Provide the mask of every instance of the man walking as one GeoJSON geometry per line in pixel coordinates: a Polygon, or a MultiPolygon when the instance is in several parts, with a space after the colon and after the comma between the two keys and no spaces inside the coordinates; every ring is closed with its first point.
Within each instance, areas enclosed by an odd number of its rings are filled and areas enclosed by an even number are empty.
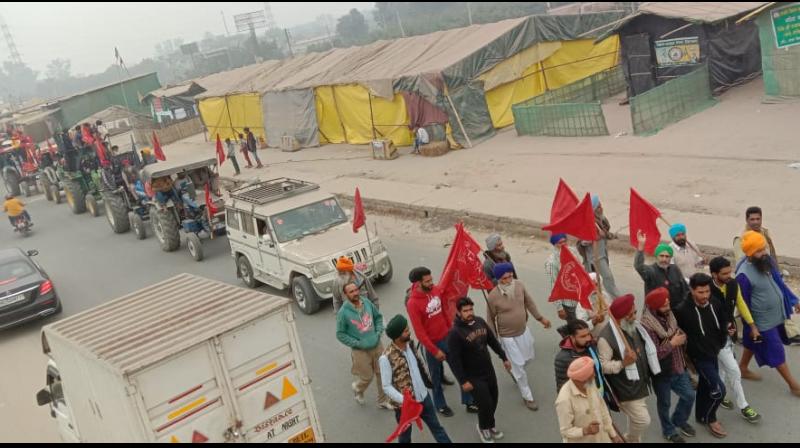
{"type": "Polygon", "coordinates": [[[662,372],[652,377],[652,384],[657,400],[657,410],[664,438],[673,443],[685,443],[685,439],[678,433],[679,429],[684,436],[695,437],[696,431],[687,423],[696,397],[688,374],[685,369],[686,365],[683,355],[683,348],[686,343],[686,336],[678,326],[676,319],[670,307],[668,290],[662,286],[650,292],[645,299],[646,306],[642,314],[641,323],[655,344],[662,372]],[[678,395],[679,400],[674,412],[670,415],[672,391],[678,395]]]}
{"type": "MultiPolygon", "coordinates": [[[[386,327],[386,334],[392,342],[379,358],[382,387],[394,408],[396,421],[400,423],[401,409],[404,400],[403,392],[410,391],[415,401],[421,403],[423,407],[421,418],[428,427],[437,443],[451,443],[450,438],[438,420],[435,407],[426,387],[427,372],[423,370],[422,363],[417,352],[413,349],[408,322],[403,316],[398,314],[390,320],[386,327]]],[[[398,443],[411,443],[411,436],[412,428],[410,427],[399,435],[398,443]]]]}
{"type": "Polygon", "coordinates": [[[379,299],[368,277],[355,269],[355,265],[352,259],[348,257],[343,256],[338,259],[336,264],[337,276],[334,280],[333,293],[333,305],[334,313],[337,313],[344,301],[344,287],[350,283],[355,283],[359,288],[361,296],[365,296],[379,309],[379,299]]]}
{"type": "Polygon", "coordinates": [[[567,335],[561,342],[559,346],[560,350],[556,355],[554,364],[557,393],[568,380],[568,368],[575,359],[582,357],[588,357],[592,359],[598,374],[596,377],[598,389],[602,396],[606,386],[600,374],[601,370],[600,360],[593,339],[588,323],[580,319],[576,319],[567,323],[567,335]]]}
{"type": "Polygon", "coordinates": [[[238,133],[238,139],[240,146],[240,152],[242,153],[245,160],[247,164],[245,168],[253,168],[253,166],[249,156],[249,145],[247,140],[242,133],[238,133]]]}
{"type": "Polygon", "coordinates": [[[498,402],[498,389],[496,376],[488,350],[489,346],[502,360],[505,368],[510,372],[512,367],[501,345],[484,320],[474,315],[474,303],[468,297],[460,298],[457,304],[458,315],[447,340],[451,358],[450,362],[456,377],[464,392],[472,393],[478,408],[478,433],[483,443],[492,443],[503,438],[503,433],[496,428],[495,413],[498,402]]]}
{"type": "Polygon", "coordinates": [[[616,285],[615,280],[610,268],[607,246],[607,241],[616,239],[616,235],[612,234],[610,224],[604,213],[603,207],[598,196],[594,195],[591,199],[595,217],[595,223],[598,229],[598,235],[599,239],[596,244],[598,252],[598,257],[595,261],[594,254],[594,243],[591,241],[581,241],[579,244],[579,249],[584,260],[584,265],[587,272],[597,272],[601,276],[603,283],[611,297],[617,297],[621,295],[616,285]]]}
{"type": "Polygon", "coordinates": [[[766,239],[768,248],[768,253],[776,263],[778,259],[775,247],[769,231],[767,228],[763,227],[763,213],[761,208],[757,206],[747,207],[746,214],[746,226],[743,232],[752,231],[762,234],[761,235],[766,239]]]}
{"type": "Polygon", "coordinates": [[[712,278],[705,273],[696,273],[690,279],[690,298],[674,309],[678,324],[687,336],[687,355],[698,373],[699,381],[696,396],[695,419],[699,423],[707,426],[711,434],[719,439],[728,435],[717,418],[717,411],[726,393],[725,386],[719,375],[718,356],[733,328],[728,321],[727,312],[722,302],[711,295],[712,278]]]}
{"type": "MultiPolygon", "coordinates": [[[[486,275],[496,287],[498,279],[494,275],[494,268],[497,263],[511,263],[510,255],[505,251],[504,244],[499,234],[492,234],[487,237],[486,241],[487,249],[484,253],[484,259],[485,257],[483,268],[486,275]]],[[[517,278],[516,272],[514,270],[514,278],[517,278]]]]}
{"type": "Polygon", "coordinates": [[[380,336],[383,331],[383,319],[381,314],[368,298],[361,296],[359,288],[353,283],[349,283],[344,289],[347,300],[337,314],[337,339],[343,344],[351,348],[352,364],[352,373],[356,379],[352,384],[356,402],[364,406],[364,393],[375,376],[378,390],[378,407],[390,410],[394,409],[385,394],[381,385],[380,370],[378,361],[384,349],[380,340],[380,336]]]}
{"type": "Polygon", "coordinates": [[[689,278],[695,273],[700,272],[704,272],[704,267],[707,262],[706,257],[698,251],[695,245],[688,241],[685,224],[676,223],[670,227],[669,232],[672,241],[669,245],[673,250],[672,264],[678,266],[687,283],[689,278]]]}
{"type": "Polygon", "coordinates": [[[607,407],[603,400],[602,396],[595,385],[595,370],[593,361],[586,357],[579,357],[572,361],[567,370],[569,380],[560,391],[555,403],[563,443],[622,443],[623,441],[616,432],[607,407]]]}
{"type": "MultiPolygon", "coordinates": [[[[560,256],[562,247],[566,247],[568,243],[566,234],[564,233],[551,235],[550,242],[553,247],[552,251],[545,262],[545,271],[548,281],[548,287],[547,291],[552,291],[556,283],[561,266],[560,263],[560,256]]],[[[576,310],[578,303],[576,299],[559,299],[553,302],[556,305],[558,317],[566,323],[576,318],[576,310]]],[[[566,324],[558,329],[559,334],[563,337],[566,333],[566,324]]],[[[571,247],[569,249],[577,259],[578,254],[571,247]]]]}
{"type": "Polygon", "coordinates": [[[653,290],[659,287],[665,287],[670,293],[670,303],[673,310],[683,302],[688,295],[688,287],[683,275],[678,266],[671,264],[671,259],[673,255],[673,249],[668,245],[663,243],[658,245],[655,250],[656,262],[651,265],[644,265],[645,257],[644,250],[647,240],[646,236],[640,230],[637,234],[638,246],[634,261],[634,267],[644,282],[644,291],[646,296],[653,290]]]}
{"type": "Polygon", "coordinates": [[[227,150],[227,158],[232,162],[235,172],[234,176],[238,176],[240,173],[240,168],[238,162],[236,158],[236,148],[234,144],[230,138],[225,138],[225,142],[227,150]]]}
{"type": "Polygon", "coordinates": [[[247,146],[249,151],[253,157],[257,164],[256,168],[262,168],[263,166],[261,162],[257,152],[258,146],[256,138],[252,132],[249,128],[246,127],[243,129],[246,137],[247,146]]]}
{"type": "Polygon", "coordinates": [[[516,382],[527,408],[533,411],[538,410],[538,406],[533,396],[528,380],[525,368],[528,362],[535,358],[534,339],[527,325],[528,312],[546,328],[550,328],[551,323],[539,313],[536,305],[523,284],[513,278],[513,266],[509,263],[502,263],[495,265],[494,276],[499,279],[497,286],[489,293],[487,304],[487,314],[488,324],[492,331],[498,338],[511,363],[511,373],[516,382]]]}

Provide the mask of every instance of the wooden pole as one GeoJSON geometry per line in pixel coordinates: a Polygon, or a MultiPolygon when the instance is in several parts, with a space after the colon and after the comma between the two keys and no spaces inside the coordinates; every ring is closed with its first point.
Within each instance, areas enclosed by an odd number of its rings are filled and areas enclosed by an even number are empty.
{"type": "Polygon", "coordinates": [[[473,145],[464,127],[459,114],[450,96],[449,97],[449,92],[445,91],[445,97],[447,98],[448,102],[452,109],[456,118],[458,124],[467,142],[469,148],[473,148],[473,145]]]}

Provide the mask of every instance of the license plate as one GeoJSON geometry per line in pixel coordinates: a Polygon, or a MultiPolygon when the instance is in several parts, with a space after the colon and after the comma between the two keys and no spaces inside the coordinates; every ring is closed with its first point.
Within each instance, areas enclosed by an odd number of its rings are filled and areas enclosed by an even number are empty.
{"type": "Polygon", "coordinates": [[[20,294],[18,295],[9,297],[1,299],[0,300],[0,307],[3,307],[18,303],[24,301],[26,298],[24,294],[20,294]]]}
{"type": "Polygon", "coordinates": [[[292,437],[288,440],[288,443],[316,443],[315,435],[312,428],[309,428],[297,435],[292,437]]]}

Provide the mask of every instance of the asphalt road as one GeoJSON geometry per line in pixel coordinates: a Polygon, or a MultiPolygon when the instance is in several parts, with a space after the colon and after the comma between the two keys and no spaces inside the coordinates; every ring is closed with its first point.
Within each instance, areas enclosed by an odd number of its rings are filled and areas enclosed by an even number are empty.
{"type": "MultiPolygon", "coordinates": [[[[132,234],[114,235],[103,217],[93,218],[88,215],[72,215],[65,204],[55,206],[39,196],[31,200],[28,208],[36,224],[30,237],[22,239],[0,221],[0,246],[39,250],[38,260],[52,277],[57,290],[64,303],[64,316],[69,316],[132,291],[182,272],[188,272],[238,285],[226,238],[206,243],[206,261],[199,263],[192,261],[185,248],[173,253],[161,252],[154,237],[139,242],[132,234]]],[[[297,312],[300,334],[327,440],[334,442],[382,442],[395,427],[392,412],[376,409],[374,385],[367,393],[367,405],[361,407],[352,399],[349,351],[335,340],[333,308],[328,305],[311,317],[297,312]]],[[[38,330],[49,321],[41,321],[0,333],[0,442],[55,442],[59,440],[55,424],[47,410],[36,406],[34,393],[44,386],[46,358],[41,352],[38,330]]],[[[508,442],[560,442],[554,406],[555,393],[552,359],[557,350],[558,336],[554,329],[545,330],[531,318],[531,325],[536,342],[537,359],[528,367],[529,377],[541,410],[533,413],[525,408],[513,383],[496,360],[500,386],[500,402],[497,415],[498,427],[504,431],[508,442]]],[[[789,442],[798,440],[796,413],[800,399],[791,396],[776,372],[761,368],[765,381],[745,383],[745,390],[752,405],[764,415],[764,421],[757,425],[749,425],[733,411],[720,410],[720,419],[730,434],[729,442],[789,442]]],[[[394,282],[378,288],[385,320],[401,311],[408,269],[417,265],[428,265],[436,271],[444,263],[448,250],[441,245],[449,233],[407,230],[419,226],[414,223],[402,223],[384,218],[373,218],[382,227],[405,229],[381,234],[391,254],[396,271],[394,282]]],[[[535,250],[514,252],[516,264],[543,312],[557,326],[554,309],[543,300],[545,285],[542,263],[547,254],[545,245],[535,250]]],[[[457,414],[453,418],[441,419],[452,439],[458,442],[477,442],[476,416],[466,413],[459,404],[457,388],[446,388],[447,399],[457,414]]],[[[641,295],[641,282],[632,270],[619,267],[617,274],[618,284],[641,295]]],[[[655,397],[650,397],[649,405],[653,421],[645,440],[654,442],[662,440],[655,409],[655,397]]],[[[790,348],[788,354],[792,370],[800,376],[799,348],[790,348]]],[[[704,429],[699,429],[696,442],[716,441],[704,429]]],[[[473,293],[479,315],[485,315],[480,293],[473,293]]],[[[432,441],[426,428],[422,434],[415,430],[415,441],[432,441]]],[[[262,291],[282,295],[286,294],[263,286],[262,291]]],[[[512,251],[520,244],[508,240],[506,244],[512,251]]],[[[624,420],[617,415],[614,419],[624,428],[624,420]]]]}

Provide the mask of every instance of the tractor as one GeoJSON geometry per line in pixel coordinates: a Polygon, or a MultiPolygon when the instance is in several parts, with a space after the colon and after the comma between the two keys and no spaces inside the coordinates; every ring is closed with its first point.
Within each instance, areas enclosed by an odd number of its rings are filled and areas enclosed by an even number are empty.
{"type": "Polygon", "coordinates": [[[81,214],[87,211],[94,217],[99,216],[100,210],[98,204],[102,197],[100,190],[101,180],[99,161],[94,148],[90,146],[85,146],[65,156],[66,162],[57,168],[57,174],[58,180],[64,191],[67,203],[74,214],[81,214]]]}
{"type": "Polygon", "coordinates": [[[138,174],[140,162],[135,153],[133,151],[112,156],[110,164],[100,169],[101,185],[101,194],[106,213],[106,217],[113,232],[119,234],[127,232],[132,228],[137,238],[141,240],[147,237],[145,222],[149,221],[148,197],[138,174]]]}
{"type": "Polygon", "coordinates": [[[40,167],[36,160],[36,154],[37,150],[33,144],[28,142],[22,144],[16,143],[10,140],[5,140],[0,145],[0,167],[5,186],[8,193],[17,196],[21,195],[28,197],[32,195],[32,189],[39,191],[39,185],[40,167]]]}

